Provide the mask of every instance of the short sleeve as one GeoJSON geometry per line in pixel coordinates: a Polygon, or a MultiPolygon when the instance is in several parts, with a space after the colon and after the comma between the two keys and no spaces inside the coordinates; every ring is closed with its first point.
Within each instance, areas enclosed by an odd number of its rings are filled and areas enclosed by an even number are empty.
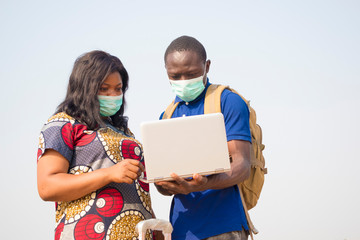
{"type": "Polygon", "coordinates": [[[249,122],[249,110],[247,105],[243,99],[238,95],[234,93],[229,90],[225,89],[221,97],[221,106],[222,112],[224,116],[226,130],[227,136],[227,141],[234,140],[242,140],[247,141],[251,143],[251,136],[249,122]]]}
{"type": "Polygon", "coordinates": [[[39,139],[39,145],[38,149],[37,160],[39,160],[44,153],[46,149],[52,149],[57,151],[63,156],[71,163],[73,155],[74,146],[73,135],[73,122],[66,119],[54,119],[56,120],[49,121],[44,125],[41,131],[39,139]]]}

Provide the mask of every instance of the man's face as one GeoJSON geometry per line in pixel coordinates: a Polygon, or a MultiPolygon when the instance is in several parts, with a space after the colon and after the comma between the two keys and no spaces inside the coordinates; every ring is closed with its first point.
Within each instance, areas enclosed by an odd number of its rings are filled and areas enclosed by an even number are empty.
{"type": "MultiPolygon", "coordinates": [[[[197,53],[193,51],[176,51],[167,55],[165,63],[165,67],[170,80],[187,80],[199,77],[207,73],[209,69],[210,61],[205,61],[201,60],[197,53]]],[[[204,77],[204,84],[206,81],[206,77],[204,77]]]]}

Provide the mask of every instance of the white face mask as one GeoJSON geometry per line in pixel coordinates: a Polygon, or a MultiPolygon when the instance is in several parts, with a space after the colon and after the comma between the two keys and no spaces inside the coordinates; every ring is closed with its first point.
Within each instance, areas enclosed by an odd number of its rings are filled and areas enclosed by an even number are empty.
{"type": "Polygon", "coordinates": [[[172,90],[178,97],[187,102],[193,101],[195,99],[202,93],[205,88],[205,86],[203,82],[204,76],[205,74],[199,77],[187,80],[169,80],[172,88],[172,90]]]}
{"type": "Polygon", "coordinates": [[[110,96],[98,95],[98,97],[100,108],[100,114],[103,116],[111,116],[115,114],[120,109],[123,102],[123,94],[122,94],[118,96],[110,96]]]}
{"type": "Polygon", "coordinates": [[[195,99],[200,95],[205,88],[203,81],[204,76],[201,76],[196,78],[187,80],[169,80],[171,84],[172,90],[178,97],[187,102],[193,101],[195,99]]]}

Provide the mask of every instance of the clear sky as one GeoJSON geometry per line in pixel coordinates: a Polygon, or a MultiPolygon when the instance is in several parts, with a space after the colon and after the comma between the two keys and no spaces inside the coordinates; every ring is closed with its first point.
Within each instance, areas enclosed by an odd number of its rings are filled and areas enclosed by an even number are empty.
{"type": "MultiPolygon", "coordinates": [[[[2,157],[0,172],[1,196],[0,200],[1,210],[0,219],[1,239],[52,239],[55,223],[53,203],[43,202],[38,196],[36,185],[36,157],[39,132],[43,124],[64,98],[69,75],[76,58],[85,52],[97,49],[108,51],[122,60],[130,75],[130,88],[127,96],[128,106],[126,111],[131,129],[141,141],[139,126],[141,122],[156,119],[173,97],[164,68],[163,55],[168,44],[178,36],[187,35],[195,37],[203,43],[212,62],[208,76],[211,82],[231,85],[250,100],[257,113],[258,121],[263,129],[266,163],[269,171],[258,206],[250,212],[255,225],[261,231],[256,239],[271,240],[287,239],[298,240],[302,239],[355,240],[360,239],[360,175],[360,159],[358,155],[360,127],[360,2],[355,0],[306,0],[298,1],[276,0],[236,0],[222,1],[210,0],[154,1],[126,0],[86,1],[46,1],[42,0],[24,1],[8,1],[0,0],[0,30],[1,34],[0,77],[3,92],[0,96],[1,110],[0,124],[4,127],[0,142],[2,157]]],[[[168,219],[170,198],[157,194],[155,188],[151,185],[153,207],[159,218],[168,219]]]]}

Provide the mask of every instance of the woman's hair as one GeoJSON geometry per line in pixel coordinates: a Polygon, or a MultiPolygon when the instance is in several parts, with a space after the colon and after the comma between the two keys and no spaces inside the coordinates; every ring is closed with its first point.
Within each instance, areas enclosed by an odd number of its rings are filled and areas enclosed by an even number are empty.
{"type": "Polygon", "coordinates": [[[97,95],[101,85],[109,75],[115,72],[119,72],[122,79],[123,104],[120,109],[115,115],[111,116],[112,125],[126,132],[128,131],[127,126],[128,118],[123,115],[126,102],[125,99],[125,94],[128,87],[128,74],[122,63],[118,58],[103,51],[92,51],[82,55],[75,61],[68,85],[67,92],[65,99],[58,107],[56,112],[64,112],[84,124],[90,129],[95,130],[106,125],[100,114],[100,107],[97,95]]]}

